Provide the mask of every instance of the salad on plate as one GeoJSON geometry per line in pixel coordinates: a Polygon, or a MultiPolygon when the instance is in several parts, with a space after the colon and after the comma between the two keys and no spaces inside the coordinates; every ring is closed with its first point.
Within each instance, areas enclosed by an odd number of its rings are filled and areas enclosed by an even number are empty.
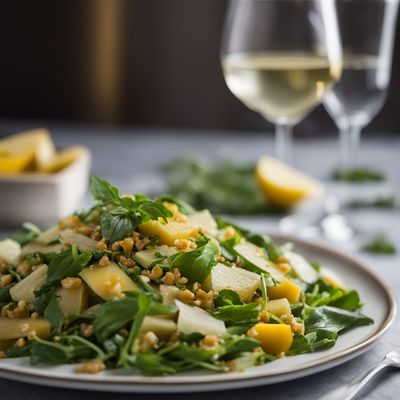
{"type": "Polygon", "coordinates": [[[64,218],[55,226],[43,231],[28,223],[10,238],[0,241],[0,357],[29,357],[32,365],[76,364],[77,373],[97,373],[107,369],[122,369],[147,375],[163,375],[201,368],[217,372],[236,371],[273,361],[279,358],[332,348],[341,332],[374,322],[360,312],[362,304],[356,291],[345,288],[345,284],[337,274],[300,254],[289,244],[278,245],[267,236],[251,232],[213,215],[207,210],[196,210],[186,203],[171,196],[162,196],[153,200],[144,195],[121,195],[116,187],[93,175],[91,182],[91,191],[95,202],[91,209],[64,218]]]}

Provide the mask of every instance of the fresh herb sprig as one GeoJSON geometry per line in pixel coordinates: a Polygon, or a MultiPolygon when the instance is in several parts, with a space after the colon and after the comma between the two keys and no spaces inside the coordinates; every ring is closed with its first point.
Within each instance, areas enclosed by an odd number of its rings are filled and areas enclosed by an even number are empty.
{"type": "Polygon", "coordinates": [[[90,184],[91,188],[91,193],[97,204],[101,209],[100,220],[101,234],[111,243],[129,236],[135,229],[140,224],[153,220],[163,219],[165,222],[173,213],[160,203],[154,201],[143,195],[137,195],[133,197],[123,196],[120,195],[118,189],[106,181],[96,176],[92,176],[90,184]]]}
{"type": "Polygon", "coordinates": [[[377,234],[368,241],[363,244],[362,249],[363,251],[374,254],[391,255],[396,254],[397,250],[395,246],[385,235],[381,234],[377,234]]]}
{"type": "Polygon", "coordinates": [[[345,169],[338,169],[333,172],[332,178],[337,181],[344,181],[346,182],[357,183],[376,182],[385,180],[385,176],[383,172],[367,167],[357,167],[359,168],[345,169]]]}

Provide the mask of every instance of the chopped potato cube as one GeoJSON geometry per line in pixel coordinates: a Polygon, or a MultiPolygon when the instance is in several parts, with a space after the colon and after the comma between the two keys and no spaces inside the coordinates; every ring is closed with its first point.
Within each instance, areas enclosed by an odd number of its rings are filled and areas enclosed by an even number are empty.
{"type": "Polygon", "coordinates": [[[65,316],[78,315],[82,313],[87,307],[88,303],[88,293],[86,285],[82,283],[79,287],[75,288],[62,288],[57,289],[56,294],[58,297],[58,302],[61,309],[65,316]]]}

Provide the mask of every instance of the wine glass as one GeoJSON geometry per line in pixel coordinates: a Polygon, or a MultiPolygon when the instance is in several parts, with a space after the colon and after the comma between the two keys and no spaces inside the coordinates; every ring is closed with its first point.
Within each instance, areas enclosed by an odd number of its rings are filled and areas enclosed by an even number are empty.
{"type": "Polygon", "coordinates": [[[398,0],[338,0],[336,4],[338,22],[343,52],[343,68],[341,80],[324,98],[324,105],[340,131],[341,169],[351,169],[357,166],[359,159],[360,132],[376,115],[382,107],[385,101],[390,80],[394,37],[398,8],[398,0]]]}
{"type": "Polygon", "coordinates": [[[292,146],[292,127],[322,101],[323,97],[340,77],[342,66],[342,58],[334,0],[230,0],[226,18],[222,43],[221,60],[226,83],[232,93],[251,109],[259,113],[276,126],[276,156],[286,162],[291,164],[292,146]]]}

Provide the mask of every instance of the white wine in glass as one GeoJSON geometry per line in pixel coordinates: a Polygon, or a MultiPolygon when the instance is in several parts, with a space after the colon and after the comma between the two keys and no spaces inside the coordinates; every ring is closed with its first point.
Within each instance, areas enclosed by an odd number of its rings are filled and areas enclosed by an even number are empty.
{"type": "Polygon", "coordinates": [[[381,109],[385,101],[390,81],[394,38],[399,2],[398,0],[337,0],[336,5],[343,52],[343,70],[341,80],[324,99],[324,105],[340,130],[341,160],[341,170],[351,169],[357,166],[361,130],[372,120],[381,109]]]}
{"type": "Polygon", "coordinates": [[[340,78],[342,66],[342,56],[337,24],[334,0],[231,0],[226,20],[222,48],[221,61],[226,83],[232,93],[248,107],[276,125],[276,155],[287,163],[291,163],[292,126],[303,118],[322,101],[323,97],[340,78]]]}
{"type": "Polygon", "coordinates": [[[230,90],[248,107],[258,112],[270,121],[278,124],[285,123],[289,121],[295,123],[302,119],[309,111],[321,102],[323,96],[340,77],[340,64],[333,66],[326,57],[315,55],[311,53],[289,52],[266,53],[252,53],[234,54],[226,57],[222,62],[226,82],[230,90]]]}

